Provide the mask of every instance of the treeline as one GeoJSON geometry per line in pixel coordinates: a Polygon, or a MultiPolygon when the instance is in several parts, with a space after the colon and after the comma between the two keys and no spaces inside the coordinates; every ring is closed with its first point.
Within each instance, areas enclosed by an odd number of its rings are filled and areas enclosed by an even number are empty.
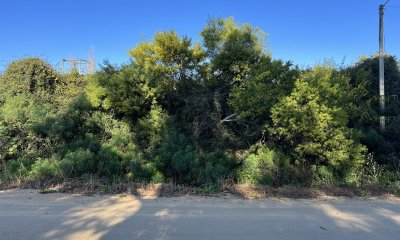
{"type": "Polygon", "coordinates": [[[398,118],[400,107],[397,95],[400,91],[400,64],[394,56],[385,56],[387,121],[385,131],[379,130],[378,85],[378,57],[363,58],[352,66],[340,67],[327,63],[306,69],[301,69],[291,63],[273,59],[270,52],[266,51],[263,31],[246,24],[238,25],[231,19],[211,19],[201,32],[201,42],[195,44],[187,37],[178,36],[174,31],[156,33],[151,42],[142,42],[129,52],[131,59],[129,63],[118,66],[105,62],[98,72],[84,77],[77,72],[62,74],[55,71],[50,65],[38,58],[23,59],[12,62],[0,77],[0,181],[61,179],[92,176],[140,182],[171,182],[195,185],[218,184],[225,181],[280,186],[288,184],[310,185],[356,185],[378,184],[400,187],[400,123],[398,118]]]}

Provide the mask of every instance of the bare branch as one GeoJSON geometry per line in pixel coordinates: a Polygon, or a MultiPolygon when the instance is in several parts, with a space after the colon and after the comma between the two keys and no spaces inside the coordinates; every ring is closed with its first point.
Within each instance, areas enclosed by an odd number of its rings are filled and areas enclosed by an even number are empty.
{"type": "Polygon", "coordinates": [[[236,121],[235,119],[230,119],[236,116],[238,114],[235,113],[233,114],[232,114],[221,120],[220,123],[221,123],[227,122],[236,121]]]}

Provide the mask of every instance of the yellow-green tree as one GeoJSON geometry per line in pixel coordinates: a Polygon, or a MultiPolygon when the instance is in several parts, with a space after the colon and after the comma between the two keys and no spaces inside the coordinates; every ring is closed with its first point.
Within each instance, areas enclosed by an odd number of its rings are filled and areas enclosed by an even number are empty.
{"type": "Polygon", "coordinates": [[[298,166],[306,171],[310,171],[313,166],[324,165],[340,171],[337,173],[345,174],[354,170],[363,163],[365,147],[358,142],[354,131],[347,126],[348,122],[347,104],[350,104],[349,88],[350,90],[349,79],[335,73],[333,68],[321,66],[317,66],[312,70],[304,74],[301,78],[296,81],[293,92],[288,96],[281,99],[271,110],[271,115],[273,124],[269,131],[274,140],[286,151],[291,154],[297,162],[298,166]]]}

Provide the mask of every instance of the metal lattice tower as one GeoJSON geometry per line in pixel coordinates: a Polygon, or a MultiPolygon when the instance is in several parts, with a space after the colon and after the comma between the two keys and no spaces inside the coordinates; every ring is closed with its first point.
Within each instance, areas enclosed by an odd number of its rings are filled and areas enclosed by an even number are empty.
{"type": "Polygon", "coordinates": [[[78,73],[82,75],[86,75],[88,72],[88,61],[83,59],[77,58],[72,58],[68,59],[62,59],[62,73],[69,73],[73,71],[74,70],[78,71],[78,73]]]}
{"type": "Polygon", "coordinates": [[[83,75],[90,74],[95,72],[96,65],[95,60],[95,52],[93,47],[90,52],[87,60],[80,58],[76,58],[62,59],[61,62],[61,71],[64,75],[64,73],[69,73],[74,70],[76,70],[79,74],[83,75]]]}

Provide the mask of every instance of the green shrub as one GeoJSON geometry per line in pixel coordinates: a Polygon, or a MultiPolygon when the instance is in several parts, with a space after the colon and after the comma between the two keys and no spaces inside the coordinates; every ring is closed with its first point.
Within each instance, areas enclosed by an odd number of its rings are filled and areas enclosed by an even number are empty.
{"type": "Polygon", "coordinates": [[[132,62],[131,64],[125,65],[118,69],[115,69],[114,67],[107,63],[102,70],[94,74],[88,82],[87,92],[89,100],[93,106],[106,110],[111,110],[121,116],[140,117],[147,113],[152,102],[154,95],[153,89],[149,88],[148,82],[151,76],[149,76],[147,71],[141,66],[132,62]]]}
{"type": "Polygon", "coordinates": [[[202,153],[199,157],[202,168],[202,172],[199,173],[202,178],[200,178],[200,183],[211,184],[217,184],[222,182],[227,176],[231,171],[237,167],[237,161],[234,155],[227,151],[215,150],[211,152],[202,153]]]}
{"type": "Polygon", "coordinates": [[[238,169],[238,178],[239,182],[245,183],[258,184],[266,184],[270,185],[279,186],[285,184],[292,184],[297,182],[298,174],[295,167],[290,162],[290,158],[278,150],[276,149],[270,149],[260,144],[256,144],[249,149],[246,153],[241,168],[238,169]]]}
{"type": "Polygon", "coordinates": [[[276,155],[275,151],[260,145],[254,145],[252,149],[247,152],[247,156],[244,160],[241,168],[238,173],[239,182],[254,184],[271,184],[274,182],[277,169],[276,163],[274,162],[274,158],[276,155]]]}
{"type": "Polygon", "coordinates": [[[215,184],[215,183],[219,184],[223,182],[227,173],[227,168],[226,168],[218,163],[217,164],[213,164],[210,162],[209,162],[205,165],[204,172],[204,183],[211,184],[215,184]]]}
{"type": "Polygon", "coordinates": [[[191,168],[195,166],[198,164],[198,160],[193,146],[187,145],[189,146],[182,147],[180,146],[178,150],[170,156],[170,160],[172,171],[179,175],[183,175],[188,173],[193,169],[191,168]]]}
{"type": "Polygon", "coordinates": [[[312,181],[312,166],[324,165],[336,168],[344,180],[346,175],[355,171],[364,163],[366,148],[359,142],[357,132],[353,129],[349,128],[349,118],[347,110],[352,106],[349,99],[353,99],[351,86],[347,77],[336,73],[334,69],[329,66],[317,66],[312,70],[305,73],[295,82],[295,86],[291,94],[281,99],[277,104],[272,107],[271,116],[273,124],[269,129],[269,133],[274,141],[285,149],[285,153],[289,154],[299,162],[298,166],[300,180],[307,185],[312,181]]]}
{"type": "Polygon", "coordinates": [[[389,191],[397,196],[400,196],[400,181],[397,181],[389,183],[388,188],[389,191]]]}
{"type": "Polygon", "coordinates": [[[109,177],[121,175],[122,171],[122,165],[120,156],[114,151],[109,147],[102,147],[96,156],[96,161],[98,170],[98,174],[101,176],[107,176],[109,177]]]}
{"type": "Polygon", "coordinates": [[[389,91],[385,114],[389,116],[385,131],[379,131],[379,102],[377,96],[378,58],[365,59],[347,69],[339,69],[330,64],[317,66],[312,69],[302,70],[293,65],[272,58],[269,52],[264,51],[262,32],[246,24],[238,25],[231,19],[212,19],[201,33],[204,42],[195,45],[188,37],[180,37],[174,32],[157,33],[152,42],[142,42],[130,52],[132,62],[116,67],[107,63],[99,72],[83,77],[76,71],[61,76],[45,62],[34,57],[11,62],[0,78],[0,180],[21,179],[44,179],[88,176],[111,180],[125,178],[132,181],[157,183],[167,181],[183,184],[199,185],[209,192],[218,189],[218,184],[227,179],[245,183],[281,186],[285,184],[320,185],[335,185],[374,186],[397,189],[400,181],[400,117],[400,102],[395,96],[400,88],[398,60],[394,57],[387,57],[388,87],[389,91]],[[256,142],[268,142],[268,147],[256,142]]]}
{"type": "Polygon", "coordinates": [[[95,139],[96,136],[95,136],[88,134],[86,136],[80,137],[75,138],[73,141],[69,142],[68,146],[66,148],[70,151],[74,151],[80,149],[87,149],[91,151],[92,152],[97,152],[101,149],[100,148],[98,140],[95,139]]]}
{"type": "Polygon", "coordinates": [[[313,179],[312,184],[315,186],[321,185],[326,186],[331,186],[335,184],[336,182],[332,169],[326,166],[314,166],[312,167],[313,173],[313,179]]]}
{"type": "Polygon", "coordinates": [[[81,148],[74,151],[69,151],[60,162],[60,168],[65,176],[70,177],[75,177],[80,176],[85,173],[96,173],[95,154],[90,151],[91,150],[81,148]]]}
{"type": "Polygon", "coordinates": [[[167,113],[159,106],[153,104],[148,114],[143,117],[139,119],[136,125],[136,135],[135,137],[137,142],[141,149],[147,153],[152,153],[160,144],[162,140],[163,135],[167,129],[167,124],[169,117],[167,113]]]}
{"type": "Polygon", "coordinates": [[[156,156],[156,160],[157,168],[164,171],[168,177],[172,177],[174,181],[181,183],[189,183],[194,182],[196,170],[199,164],[198,158],[193,145],[189,141],[183,134],[179,133],[174,129],[173,129],[165,135],[162,142],[160,147],[157,152],[156,156]]]}
{"type": "Polygon", "coordinates": [[[157,170],[157,169],[154,163],[146,163],[143,158],[141,154],[137,154],[136,156],[132,156],[132,157],[128,162],[128,179],[133,181],[142,182],[149,182],[157,170]]]}
{"type": "Polygon", "coordinates": [[[51,100],[51,96],[54,92],[56,87],[59,82],[59,77],[57,73],[49,64],[38,58],[26,58],[11,62],[7,68],[3,75],[0,79],[0,91],[10,93],[8,94],[15,95],[21,93],[31,93],[36,95],[42,100],[51,100]]]}
{"type": "Polygon", "coordinates": [[[128,162],[128,168],[127,179],[133,181],[138,182],[142,182],[161,183],[165,181],[165,177],[163,173],[159,170],[158,171],[156,164],[153,162],[148,162],[143,160],[141,154],[137,154],[137,155],[132,157],[128,162]]]}
{"type": "Polygon", "coordinates": [[[158,171],[155,171],[151,179],[151,182],[155,184],[158,183],[162,183],[166,181],[165,177],[163,173],[161,171],[157,170],[158,171]]]}
{"type": "Polygon", "coordinates": [[[84,138],[86,132],[88,132],[84,125],[90,116],[92,109],[84,94],[82,94],[69,101],[65,109],[58,111],[57,114],[48,114],[44,116],[38,121],[32,124],[31,128],[34,133],[42,135],[68,143],[78,138],[84,138]]]}
{"type": "Polygon", "coordinates": [[[6,162],[4,169],[0,174],[2,178],[6,180],[19,179],[23,178],[27,176],[30,170],[31,166],[33,162],[30,158],[21,157],[21,158],[10,160],[6,162]]]}
{"type": "Polygon", "coordinates": [[[31,167],[31,169],[29,173],[29,177],[33,180],[42,180],[54,178],[59,177],[61,176],[61,172],[58,163],[55,159],[44,159],[38,158],[35,162],[31,167]]]}

